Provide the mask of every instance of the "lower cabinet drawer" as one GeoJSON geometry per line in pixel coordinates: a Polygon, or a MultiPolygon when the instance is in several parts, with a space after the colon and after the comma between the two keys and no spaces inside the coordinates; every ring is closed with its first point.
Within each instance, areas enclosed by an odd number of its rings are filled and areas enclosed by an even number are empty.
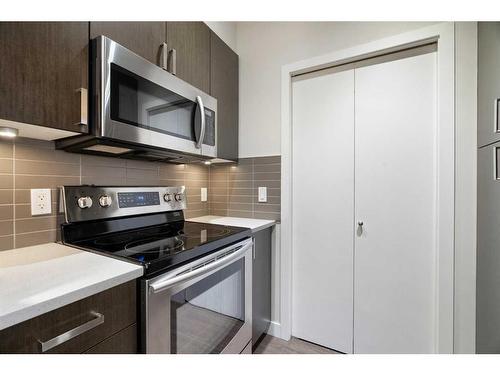
{"type": "Polygon", "coordinates": [[[85,352],[87,354],[134,354],[138,353],[137,329],[137,324],[134,324],[108,338],[85,352]]]}
{"type": "Polygon", "coordinates": [[[0,331],[0,353],[82,353],[86,351],[128,327],[136,323],[136,281],[133,280],[76,302],[0,331]]]}

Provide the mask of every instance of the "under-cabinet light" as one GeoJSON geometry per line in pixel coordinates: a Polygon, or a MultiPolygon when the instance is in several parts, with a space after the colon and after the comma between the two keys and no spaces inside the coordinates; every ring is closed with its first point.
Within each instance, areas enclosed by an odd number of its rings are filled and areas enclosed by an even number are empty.
{"type": "Polygon", "coordinates": [[[19,132],[18,129],[14,128],[6,127],[0,127],[0,137],[13,138],[17,136],[19,132]]]}

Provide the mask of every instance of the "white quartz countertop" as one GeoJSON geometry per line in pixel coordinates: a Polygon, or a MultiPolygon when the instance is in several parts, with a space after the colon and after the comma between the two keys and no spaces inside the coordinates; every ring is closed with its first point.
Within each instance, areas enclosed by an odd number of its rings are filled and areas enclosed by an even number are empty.
{"type": "Polygon", "coordinates": [[[4,251],[0,251],[0,330],[66,305],[139,277],[143,275],[143,267],[138,265],[66,246],[58,243],[48,243],[46,244],[4,251]]]}
{"type": "Polygon", "coordinates": [[[208,215],[199,217],[187,219],[189,221],[205,223],[241,227],[250,228],[254,233],[263,229],[273,226],[276,222],[273,220],[269,220],[246,218],[208,215]]]}

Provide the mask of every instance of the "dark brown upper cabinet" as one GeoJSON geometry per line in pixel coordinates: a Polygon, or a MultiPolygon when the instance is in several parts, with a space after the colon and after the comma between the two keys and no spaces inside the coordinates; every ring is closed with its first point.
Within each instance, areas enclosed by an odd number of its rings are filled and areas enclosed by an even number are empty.
{"type": "Polygon", "coordinates": [[[237,161],[238,157],[238,126],[239,114],[238,110],[239,72],[238,55],[219,38],[213,31],[211,34],[211,87],[210,94],[217,99],[217,154],[218,158],[237,161]]]}
{"type": "Polygon", "coordinates": [[[86,91],[88,87],[88,44],[89,26],[88,22],[0,22],[0,119],[13,121],[78,132],[87,132],[88,128],[82,118],[86,116],[86,91]]]}
{"type": "Polygon", "coordinates": [[[90,38],[92,39],[98,36],[103,35],[118,43],[142,57],[157,65],[160,65],[160,55],[162,52],[162,45],[165,41],[166,33],[166,22],[90,22],[90,38]]]}
{"type": "Polygon", "coordinates": [[[167,44],[170,52],[169,59],[169,71],[176,74],[176,76],[205,92],[209,94],[210,88],[210,42],[211,34],[210,30],[206,24],[202,22],[167,22],[167,44]]]}

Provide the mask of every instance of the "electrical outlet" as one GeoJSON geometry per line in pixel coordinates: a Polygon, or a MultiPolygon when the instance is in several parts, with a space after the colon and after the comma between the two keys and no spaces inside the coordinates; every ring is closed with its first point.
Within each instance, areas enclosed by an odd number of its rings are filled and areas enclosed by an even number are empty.
{"type": "Polygon", "coordinates": [[[258,202],[267,202],[267,187],[258,187],[258,202]]]}
{"type": "Polygon", "coordinates": [[[206,202],[207,200],[207,188],[201,188],[201,202],[206,202]]]}
{"type": "Polygon", "coordinates": [[[40,215],[51,214],[51,189],[31,189],[31,215],[33,216],[40,215]]]}

